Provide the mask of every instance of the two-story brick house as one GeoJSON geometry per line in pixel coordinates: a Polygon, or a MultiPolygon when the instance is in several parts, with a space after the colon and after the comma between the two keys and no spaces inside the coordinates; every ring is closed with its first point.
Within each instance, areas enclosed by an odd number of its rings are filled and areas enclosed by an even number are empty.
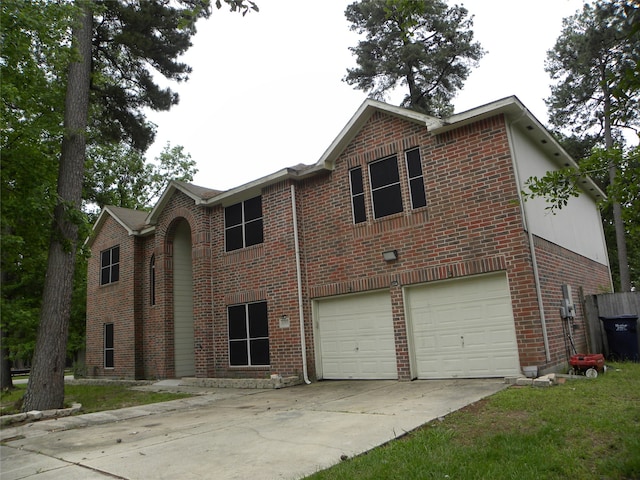
{"type": "Polygon", "coordinates": [[[501,376],[519,373],[526,365],[549,371],[567,363],[567,328],[580,351],[586,348],[585,327],[576,292],[592,293],[612,286],[597,200],[603,194],[590,179],[584,179],[584,193],[555,216],[546,211],[544,200],[520,201],[525,179],[574,162],[516,97],[509,97],[442,120],[367,99],[316,164],[287,168],[224,193],[172,180],[151,213],[106,206],[97,221],[90,242],[93,254],[88,269],[87,365],[90,376],[122,378],[268,378],[274,374],[309,379],[420,379],[501,376]],[[578,316],[568,326],[558,313],[564,284],[572,286],[578,316]]]}

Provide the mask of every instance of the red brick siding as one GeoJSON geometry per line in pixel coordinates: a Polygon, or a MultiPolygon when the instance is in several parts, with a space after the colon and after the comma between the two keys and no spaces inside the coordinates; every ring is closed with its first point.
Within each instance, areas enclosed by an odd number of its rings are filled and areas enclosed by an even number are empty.
{"type": "MultiPolygon", "coordinates": [[[[411,377],[402,288],[408,285],[503,270],[509,281],[521,365],[543,365],[546,361],[529,244],[523,225],[504,119],[500,115],[433,137],[424,126],[376,112],[335,162],[335,171],[295,183],[301,260],[304,325],[309,376],[316,377],[311,301],[321,297],[380,289],[390,290],[399,379],[411,377]],[[373,220],[367,163],[397,153],[404,211],[386,218],[373,220]],[[411,211],[404,152],[412,147],[420,147],[428,206],[411,211]],[[348,169],[358,165],[363,167],[367,222],[353,225],[348,169]],[[385,263],[381,253],[391,248],[399,251],[398,261],[385,263]]],[[[138,282],[125,275],[125,258],[134,258],[134,242],[118,224],[109,218],[96,240],[89,271],[88,339],[88,365],[102,365],[101,324],[117,316],[116,338],[129,334],[131,345],[116,346],[116,371],[95,373],[152,378],[173,377],[173,233],[179,221],[187,221],[191,229],[194,291],[194,332],[196,376],[203,377],[265,377],[272,373],[302,375],[296,260],[290,182],[285,181],[263,189],[264,243],[230,253],[224,250],[224,208],[195,206],[193,199],[177,191],[161,211],[154,234],[138,240],[135,268],[138,282]],[[271,365],[267,367],[230,367],[228,358],[227,307],[231,305],[266,300],[268,308],[271,365]],[[97,288],[100,250],[119,242],[121,246],[121,280],[117,286],[97,288]],[[156,306],[149,305],[149,261],[156,254],[156,306]],[[280,317],[289,317],[289,328],[280,328],[280,317]]],[[[557,311],[561,283],[584,286],[587,294],[608,282],[608,269],[537,239],[536,250],[543,278],[543,295],[548,319],[557,311]]],[[[551,322],[552,363],[562,360],[562,342],[555,323],[551,322]]]]}
{"type": "Polygon", "coordinates": [[[562,302],[562,284],[571,285],[574,304],[576,308],[573,336],[576,350],[580,353],[587,353],[587,331],[582,303],[580,299],[580,288],[585,295],[594,294],[611,289],[611,284],[608,267],[540,238],[535,236],[534,242],[536,257],[541,285],[551,358],[548,368],[564,364],[572,352],[566,336],[568,331],[566,323],[561,318],[559,310],[562,302]]]}
{"type": "Polygon", "coordinates": [[[86,322],[87,346],[86,362],[88,375],[120,378],[134,378],[136,365],[136,329],[135,320],[137,311],[136,268],[137,264],[136,253],[136,238],[128,235],[125,229],[112,218],[108,217],[91,248],[92,256],[89,262],[87,276],[87,318],[86,322]],[[102,251],[117,245],[120,247],[120,266],[119,281],[106,285],[100,286],[100,255],[102,251]],[[104,369],[104,326],[108,323],[114,323],[114,369],[104,369]]]}
{"type": "Polygon", "coordinates": [[[506,270],[509,279],[518,335],[535,330],[538,336],[519,341],[520,357],[525,362],[540,361],[540,354],[544,355],[531,261],[517,200],[518,196],[504,120],[499,116],[435,137],[428,133],[424,127],[377,112],[368,122],[336,161],[336,168],[330,176],[309,183],[304,189],[304,239],[307,263],[306,275],[313,282],[309,289],[311,297],[317,297],[391,287],[399,379],[409,378],[409,360],[402,296],[394,282],[399,286],[498,270],[506,270]],[[367,167],[368,162],[398,153],[404,208],[402,213],[379,219],[373,219],[367,167]],[[427,199],[427,207],[411,211],[403,152],[415,146],[420,147],[427,199]],[[348,169],[358,165],[363,166],[368,221],[354,226],[352,219],[348,169]],[[382,251],[397,249],[399,259],[392,263],[383,262],[382,251]]]}
{"type": "Polygon", "coordinates": [[[266,188],[262,193],[264,243],[232,252],[224,252],[224,212],[221,206],[212,211],[212,259],[214,280],[213,299],[214,311],[213,315],[214,361],[208,375],[219,377],[263,377],[275,373],[283,375],[302,374],[302,364],[297,293],[297,282],[290,185],[286,181],[266,188]],[[227,309],[229,305],[266,300],[268,309],[270,350],[270,367],[230,367],[228,358],[227,309]],[[289,328],[280,328],[280,318],[286,315],[290,322],[289,328]]]}

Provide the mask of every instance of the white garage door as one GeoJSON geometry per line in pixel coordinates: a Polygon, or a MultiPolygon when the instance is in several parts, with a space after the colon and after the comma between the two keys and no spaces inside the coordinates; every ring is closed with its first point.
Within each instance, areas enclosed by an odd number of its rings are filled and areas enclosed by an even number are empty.
{"type": "Polygon", "coordinates": [[[389,291],[379,292],[318,300],[316,310],[316,334],[319,338],[317,345],[319,349],[321,374],[323,379],[397,379],[394,335],[389,291]]]}
{"type": "Polygon", "coordinates": [[[409,330],[411,337],[413,374],[422,379],[492,377],[518,374],[520,370],[512,308],[506,274],[492,274],[436,283],[408,288],[406,292],[409,330]]]}

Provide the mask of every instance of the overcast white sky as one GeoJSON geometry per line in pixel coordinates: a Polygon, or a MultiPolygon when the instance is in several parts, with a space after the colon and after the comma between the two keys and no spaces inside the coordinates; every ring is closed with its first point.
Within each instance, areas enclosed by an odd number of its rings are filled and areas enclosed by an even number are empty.
{"type": "MultiPolygon", "coordinates": [[[[172,86],[180,94],[180,104],[165,113],[150,113],[148,118],[157,125],[157,140],[147,154],[149,159],[155,158],[165,144],[182,145],[197,163],[198,171],[193,183],[220,190],[230,189],[297,163],[313,164],[317,161],[365,99],[367,95],[342,81],[348,67],[356,66],[348,47],[357,45],[358,36],[350,30],[343,13],[350,0],[257,0],[261,12],[251,12],[244,17],[222,10],[214,11],[210,19],[198,23],[198,33],[183,60],[194,69],[188,82],[172,86]]],[[[515,94],[541,122],[547,122],[546,108],[543,99],[548,97],[550,80],[544,69],[545,54],[554,44],[561,31],[562,19],[582,9],[583,0],[448,0],[449,5],[463,4],[474,17],[475,38],[487,52],[454,101],[456,113],[515,94]]],[[[402,91],[387,101],[394,104],[404,95],[402,91]]]]}

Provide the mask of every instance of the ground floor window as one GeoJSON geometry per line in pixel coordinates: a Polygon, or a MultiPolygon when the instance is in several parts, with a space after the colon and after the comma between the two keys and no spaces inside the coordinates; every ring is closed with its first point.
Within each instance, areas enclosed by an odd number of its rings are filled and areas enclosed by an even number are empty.
{"type": "Polygon", "coordinates": [[[270,364],[267,305],[266,301],[230,306],[228,308],[229,344],[229,361],[231,366],[265,366],[270,364]]]}
{"type": "Polygon", "coordinates": [[[104,325],[104,368],[114,368],[114,324],[110,323],[104,325]]]}

